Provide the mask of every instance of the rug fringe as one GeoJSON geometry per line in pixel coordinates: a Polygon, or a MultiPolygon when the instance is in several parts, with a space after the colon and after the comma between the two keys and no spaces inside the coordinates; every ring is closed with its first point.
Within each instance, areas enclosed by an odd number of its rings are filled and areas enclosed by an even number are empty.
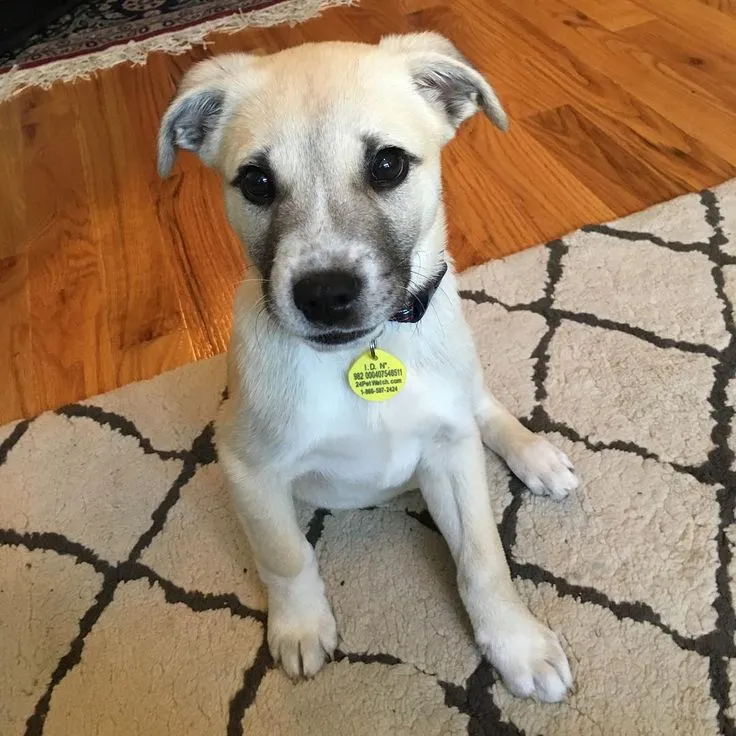
{"type": "Polygon", "coordinates": [[[15,68],[0,76],[0,103],[30,87],[48,89],[57,82],[68,82],[80,79],[88,79],[96,72],[126,62],[136,65],[144,64],[150,52],[163,52],[174,55],[183,53],[198,45],[206,45],[206,35],[215,32],[231,34],[249,27],[268,27],[287,23],[291,25],[316,17],[328,8],[355,5],[358,0],[288,0],[275,6],[238,13],[146,39],[119,44],[101,51],[78,57],[52,62],[36,67],[25,69],[15,68]]]}

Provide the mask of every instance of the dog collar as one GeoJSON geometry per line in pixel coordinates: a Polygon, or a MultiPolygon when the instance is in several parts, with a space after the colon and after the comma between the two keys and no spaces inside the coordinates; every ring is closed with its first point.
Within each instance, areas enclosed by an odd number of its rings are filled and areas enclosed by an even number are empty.
{"type": "Polygon", "coordinates": [[[408,304],[391,316],[389,321],[400,323],[416,323],[420,321],[426,312],[430,302],[437,290],[448,269],[447,263],[443,261],[442,265],[431,281],[427,283],[421,291],[415,294],[410,294],[410,300],[408,304]]]}

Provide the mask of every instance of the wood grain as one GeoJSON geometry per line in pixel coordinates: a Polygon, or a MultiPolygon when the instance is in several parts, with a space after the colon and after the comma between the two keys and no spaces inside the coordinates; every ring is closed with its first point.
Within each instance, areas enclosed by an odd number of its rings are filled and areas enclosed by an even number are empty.
{"type": "Polygon", "coordinates": [[[721,11],[732,15],[736,15],[736,0],[700,0],[700,2],[721,11]]]}
{"type": "Polygon", "coordinates": [[[687,32],[670,22],[662,19],[656,19],[636,27],[627,29],[623,35],[633,46],[647,49],[654,64],[660,65],[671,76],[684,79],[697,85],[715,101],[733,108],[736,104],[736,27],[732,43],[727,47],[695,39],[687,32]]]}
{"type": "Polygon", "coordinates": [[[566,0],[567,4],[588,16],[607,30],[616,32],[639,25],[657,17],[644,8],[629,0],[566,0]]]}
{"type": "Polygon", "coordinates": [[[557,237],[585,223],[615,218],[677,195],[717,184],[736,175],[736,20],[733,0],[365,0],[360,6],[329,11],[320,18],[297,26],[247,30],[234,35],[213,35],[206,46],[175,57],[154,53],[144,67],[121,65],[74,84],[24,92],[0,107],[0,423],[83,398],[226,349],[232,296],[237,283],[247,276],[241,247],[226,223],[217,178],[192,156],[181,156],[174,175],[162,183],[155,172],[155,139],[159,120],[184,70],[207,54],[234,51],[270,52],[302,42],[331,40],[376,41],[384,34],[431,29],[447,34],[493,83],[508,108],[513,126],[505,136],[480,117],[471,121],[446,151],[444,176],[452,251],[461,269],[557,237]]]}

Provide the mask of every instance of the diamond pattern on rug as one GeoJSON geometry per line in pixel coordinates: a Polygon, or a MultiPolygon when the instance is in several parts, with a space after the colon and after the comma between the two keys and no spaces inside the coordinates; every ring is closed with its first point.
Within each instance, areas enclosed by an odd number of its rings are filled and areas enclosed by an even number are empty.
{"type": "Polygon", "coordinates": [[[488,297],[506,304],[531,304],[543,298],[548,278],[548,253],[542,248],[533,248],[516,254],[512,257],[493,262],[493,268],[473,268],[462,275],[463,288],[468,291],[481,292],[488,297]]]}
{"type": "Polygon", "coordinates": [[[529,416],[535,405],[535,389],[533,378],[535,363],[533,352],[548,329],[542,315],[518,311],[509,311],[498,304],[467,302],[465,310],[467,320],[474,334],[482,365],[486,385],[492,386],[494,393],[507,398],[507,409],[517,416],[529,416]],[[514,335],[514,340],[499,340],[499,335],[514,335]]]}
{"type": "Polygon", "coordinates": [[[164,488],[172,485],[182,471],[181,459],[164,458],[141,444],[136,437],[116,434],[96,421],[81,417],[70,418],[58,413],[46,413],[33,422],[17,443],[0,469],[0,488],[13,489],[13,503],[0,503],[0,525],[22,533],[47,532],[62,534],[92,549],[101,557],[110,561],[120,561],[126,557],[131,547],[150,524],[150,517],[162,501],[164,488]],[[74,494],[63,479],[73,479],[78,490],[74,494]],[[104,464],[89,463],[88,457],[104,457],[104,464]],[[54,445],[49,447],[46,437],[55,437],[54,445]]]}
{"type": "Polygon", "coordinates": [[[709,680],[709,659],[696,652],[678,645],[661,630],[626,616],[619,616],[601,606],[576,602],[573,597],[562,596],[552,586],[525,581],[521,586],[524,600],[559,634],[564,647],[573,652],[573,670],[588,677],[578,677],[575,691],[561,708],[521,701],[509,694],[500,683],[494,683],[491,693],[505,719],[516,727],[514,733],[541,734],[548,736],[590,736],[602,734],[717,734],[718,705],[704,684],[709,680]]]}
{"type": "Polygon", "coordinates": [[[312,680],[293,685],[285,678],[271,671],[265,678],[253,706],[244,719],[243,732],[247,734],[267,734],[297,736],[348,733],[352,736],[372,736],[397,733],[397,724],[401,724],[401,736],[462,736],[468,733],[468,716],[446,706],[444,690],[433,675],[425,675],[409,665],[398,663],[387,666],[379,662],[350,662],[348,658],[342,658],[312,680]],[[350,730],[344,729],[346,703],[352,703],[350,730]],[[355,701],[355,693],[360,693],[359,701],[355,701]]]}
{"type": "Polygon", "coordinates": [[[67,653],[69,642],[77,636],[80,619],[92,604],[102,585],[102,576],[91,566],[77,561],[74,557],[43,549],[31,549],[21,546],[2,546],[0,550],[0,603],[2,634],[0,638],[0,660],[3,664],[0,674],[0,716],[4,734],[23,734],[27,717],[47,689],[50,680],[61,659],[67,653]]]}
{"type": "Polygon", "coordinates": [[[186,589],[221,595],[233,594],[250,607],[265,610],[266,601],[265,592],[260,584],[253,557],[226,490],[220,480],[219,469],[212,464],[197,470],[196,474],[181,490],[180,498],[168,514],[164,527],[141,556],[141,561],[157,573],[186,589]]]}
{"type": "Polygon", "coordinates": [[[732,321],[736,315],[734,312],[734,305],[736,305],[736,265],[730,265],[723,268],[723,273],[724,283],[723,288],[730,305],[729,313],[732,321]]]}
{"type": "Polygon", "coordinates": [[[598,320],[608,320],[620,324],[625,324],[674,341],[686,342],[723,349],[730,339],[722,315],[722,307],[711,272],[713,264],[705,254],[698,252],[673,253],[652,243],[623,241],[617,237],[595,233],[585,233],[569,240],[563,274],[555,293],[555,306],[562,310],[593,315],[598,320]],[[651,289],[652,273],[667,274],[667,290],[651,289]],[[694,310],[700,315],[698,320],[691,319],[694,310]]]}
{"type": "Polygon", "coordinates": [[[164,373],[154,380],[135,383],[83,403],[84,407],[95,406],[113,416],[125,417],[143,437],[155,439],[157,449],[162,452],[181,452],[181,448],[189,448],[203,428],[215,415],[221,400],[220,392],[213,390],[213,386],[222,387],[226,380],[225,364],[215,361],[210,368],[188,376],[188,380],[182,381],[181,374],[187,371],[187,366],[164,373]],[[152,406],[158,407],[159,411],[151,411],[152,406]]]}
{"type": "Polygon", "coordinates": [[[537,564],[573,584],[594,588],[614,600],[647,601],[666,625],[685,635],[693,637],[705,635],[715,627],[716,614],[711,604],[716,595],[715,575],[703,575],[704,570],[715,570],[718,562],[716,544],[719,523],[717,487],[700,483],[691,476],[677,472],[670,466],[617,450],[591,451],[550,434],[548,439],[575,456],[576,469],[585,480],[585,488],[571,503],[548,506],[548,499],[526,494],[518,511],[514,557],[519,563],[537,564]]]}
{"type": "Polygon", "coordinates": [[[430,672],[442,680],[463,681],[476,669],[480,659],[456,589],[454,566],[441,536],[407,514],[387,509],[345,512],[327,519],[317,550],[320,569],[330,596],[336,618],[344,624],[340,627],[341,646],[348,651],[377,655],[386,652],[424,672],[430,672]],[[375,574],[376,570],[391,570],[391,575],[375,574]],[[386,602],[393,601],[388,611],[386,602]]]}
{"type": "Polygon", "coordinates": [[[723,237],[720,239],[719,246],[722,251],[731,256],[736,256],[736,190],[732,187],[727,188],[721,187],[718,192],[719,210],[722,220],[720,224],[723,237]]]}
{"type": "Polygon", "coordinates": [[[646,448],[664,460],[694,466],[704,463],[713,447],[711,436],[714,422],[708,401],[716,359],[705,355],[657,346],[626,333],[563,320],[549,346],[548,379],[546,383],[547,396],[542,405],[553,420],[575,426],[592,441],[632,443],[646,448]]]}
{"type": "Polygon", "coordinates": [[[82,736],[121,732],[120,723],[134,715],[138,723],[127,732],[158,734],[189,734],[224,733],[228,722],[230,697],[240,683],[243,667],[253,664],[263,626],[255,621],[233,615],[228,610],[195,612],[182,603],[169,605],[162,589],[143,580],[119,584],[111,602],[88,635],[78,664],[55,689],[43,732],[49,736],[82,736]],[[171,641],[187,642],[172,659],[171,641]],[[161,708],[161,702],[169,702],[170,708],[161,708]]]}
{"type": "Polygon", "coordinates": [[[735,512],[736,451],[736,182],[606,225],[593,226],[541,248],[463,274],[460,284],[487,378],[495,393],[534,430],[544,433],[568,451],[581,472],[583,487],[561,505],[531,496],[492,455],[487,456],[495,515],[513,574],[532,611],[559,633],[576,677],[576,689],[564,703],[552,707],[512,698],[479,656],[455,588],[451,559],[418,493],[408,494],[383,507],[343,513],[299,506],[300,524],[317,551],[342,638],[336,658],[312,681],[293,684],[272,664],[265,642],[265,598],[217,468],[211,423],[223,391],[224,358],[203,362],[125,389],[0,429],[0,656],[0,733],[132,736],[399,734],[687,735],[736,734],[735,512]]]}
{"type": "Polygon", "coordinates": [[[725,403],[727,408],[730,412],[731,419],[730,428],[728,431],[730,453],[733,461],[731,466],[732,470],[736,472],[736,378],[734,378],[727,384],[726,391],[726,398],[725,403]]]}

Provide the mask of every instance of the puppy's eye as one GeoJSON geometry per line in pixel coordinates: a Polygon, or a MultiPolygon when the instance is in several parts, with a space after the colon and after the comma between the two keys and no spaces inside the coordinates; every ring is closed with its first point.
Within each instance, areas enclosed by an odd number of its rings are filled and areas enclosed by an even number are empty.
{"type": "Polygon", "coordinates": [[[409,169],[409,160],[406,152],[399,148],[393,147],[388,147],[377,152],[371,164],[370,171],[370,182],[372,187],[377,190],[384,190],[398,186],[407,176],[409,169]]]}
{"type": "Polygon", "coordinates": [[[241,170],[237,179],[236,183],[245,198],[252,203],[261,206],[269,205],[275,197],[275,187],[271,175],[266,171],[260,167],[253,165],[248,165],[241,170]]]}

